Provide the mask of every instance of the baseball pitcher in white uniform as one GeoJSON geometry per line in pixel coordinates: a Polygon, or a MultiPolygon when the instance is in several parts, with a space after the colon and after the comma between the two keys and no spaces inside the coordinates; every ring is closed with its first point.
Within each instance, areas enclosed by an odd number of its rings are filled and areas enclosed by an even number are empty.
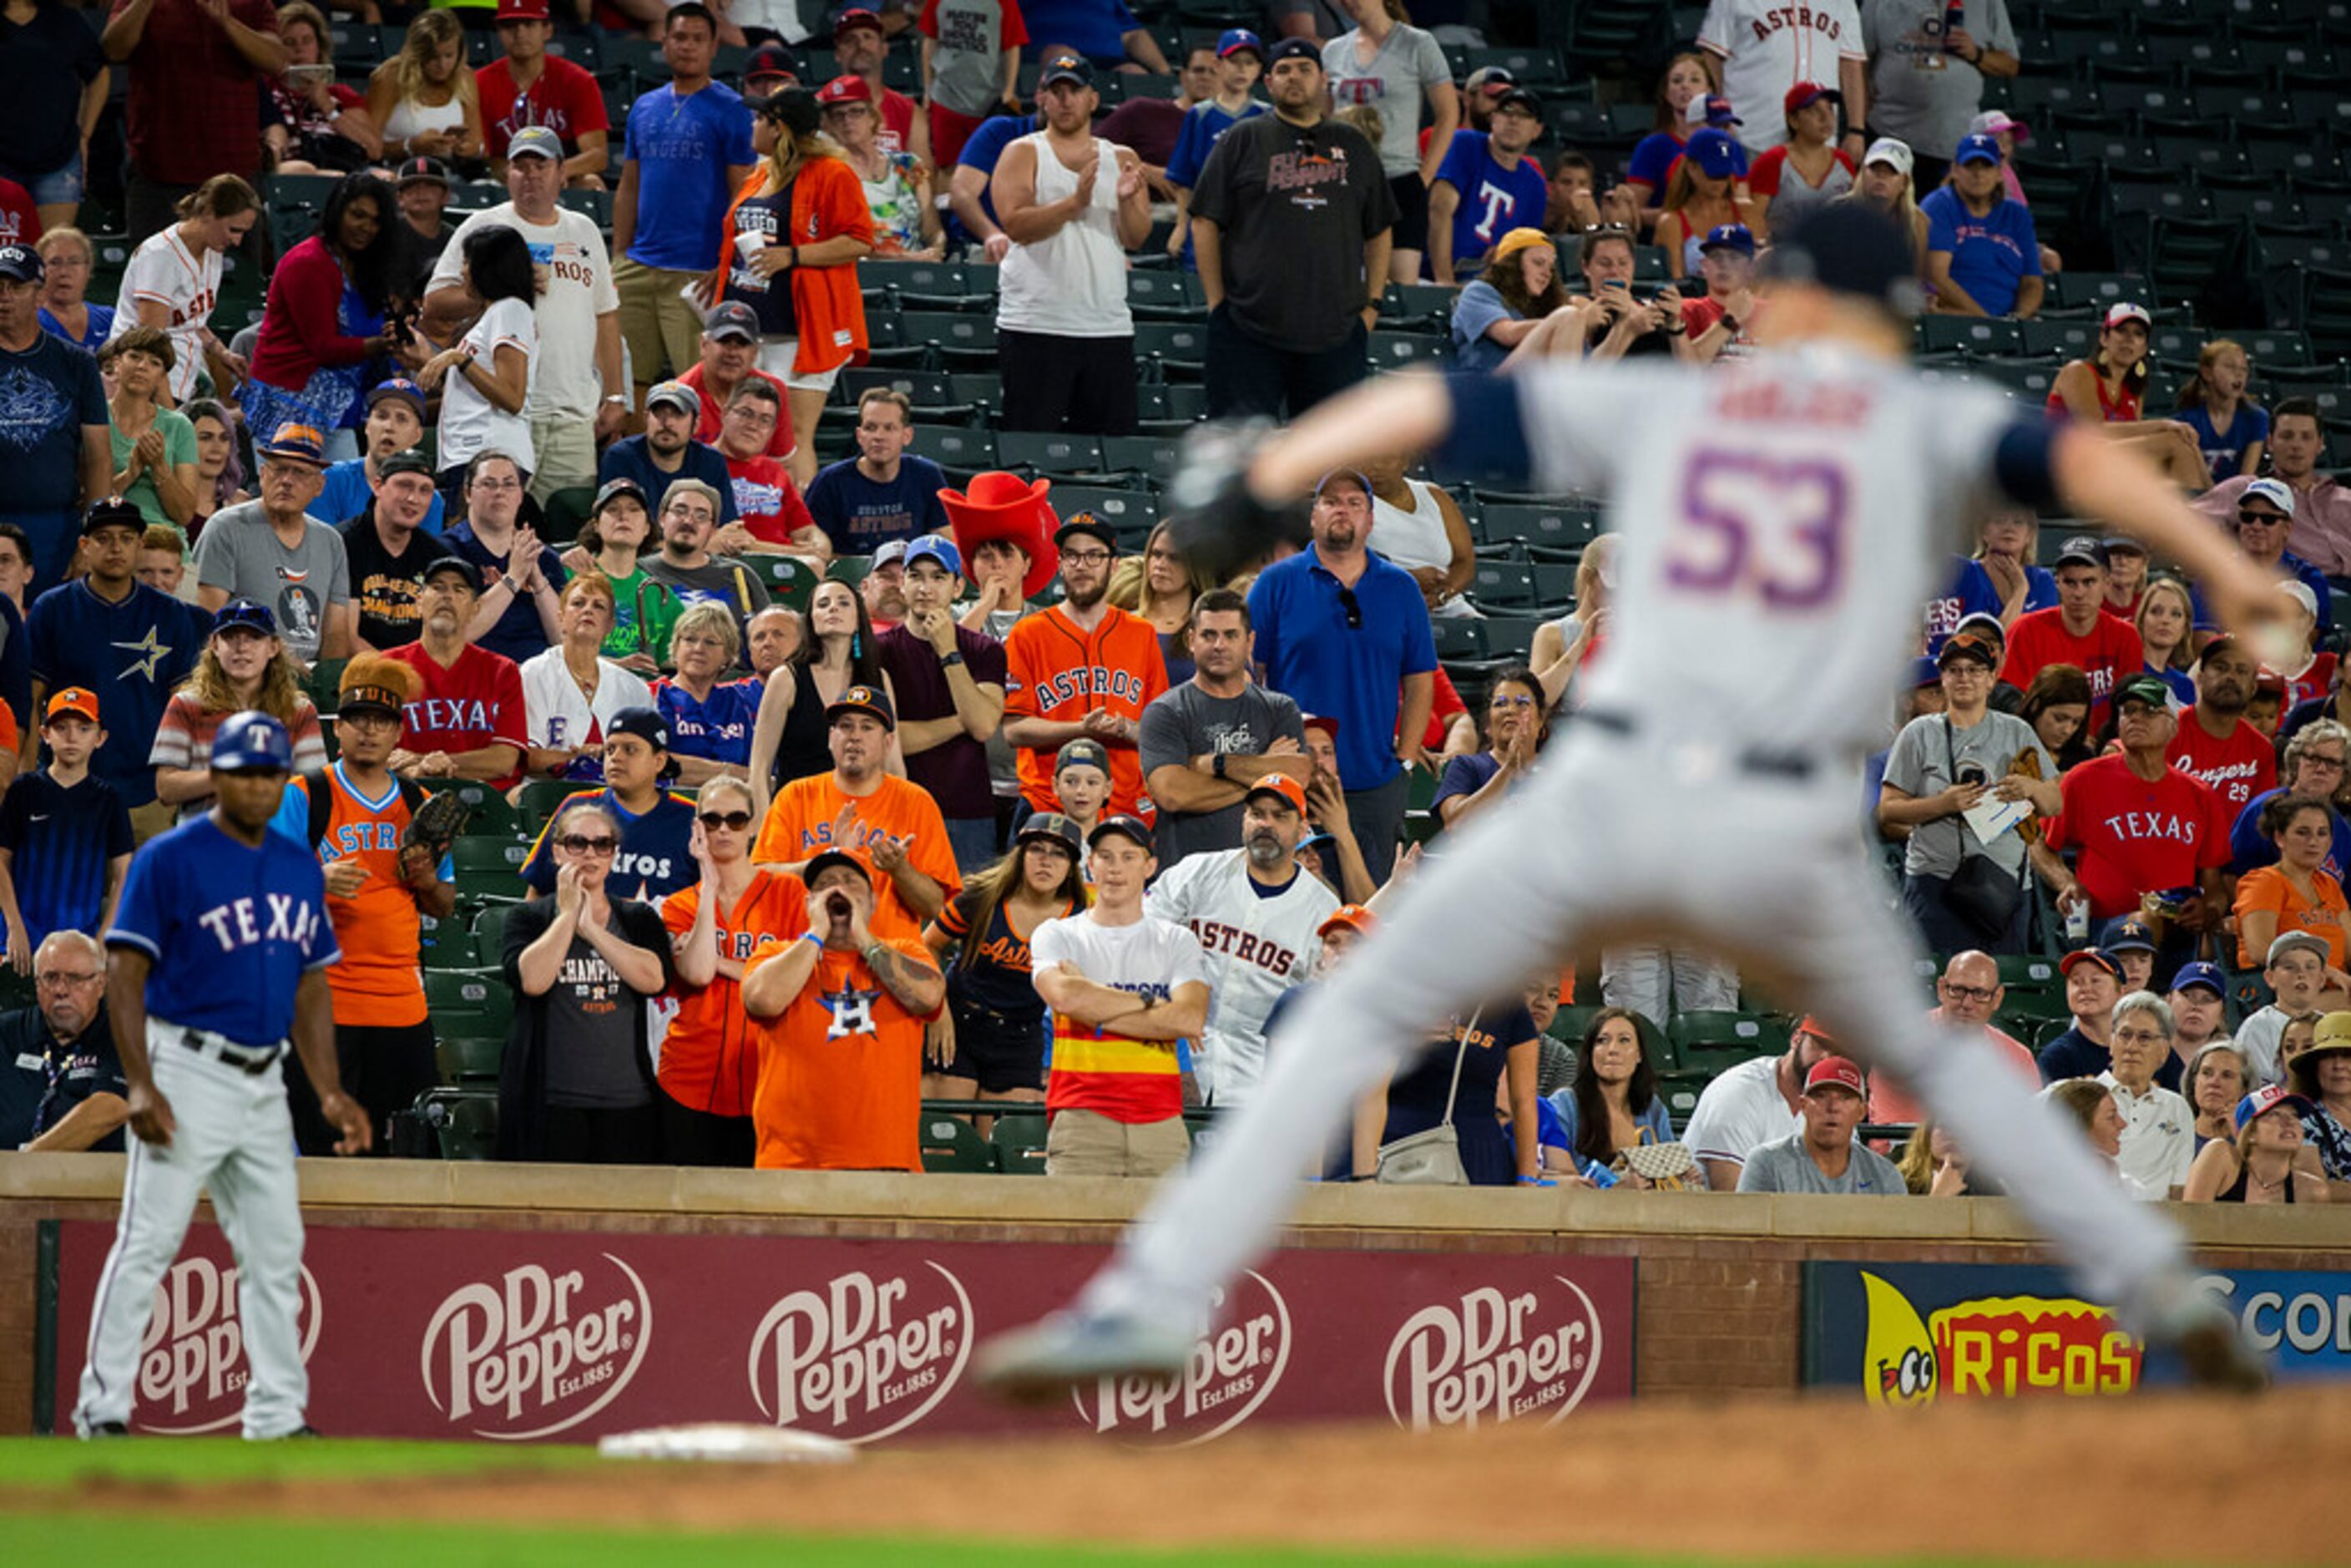
{"type": "Polygon", "coordinates": [[[1179,1182],[1165,1186],[1073,1309],[1001,1338],[983,1354],[981,1376],[1012,1396],[1031,1397],[1103,1374],[1180,1369],[1219,1289],[1273,1242],[1305,1165],[1360,1094],[1423,1045],[1431,1022],[1517,991],[1536,968],[1611,939],[1679,939],[1725,954],[1901,1079],[2056,1246],[2091,1299],[2111,1301],[2132,1330],[2179,1347],[2195,1377],[2246,1386],[2263,1375],[2221,1309],[2199,1289],[2172,1226],[2139,1204],[2006,1065],[1945,1035],[1912,994],[1919,949],[1856,846],[1858,770],[1917,635],[1917,612],[1974,517],[2002,497],[2103,519],[2211,586],[2224,621],[2267,622],[2275,591],[2153,471],[2122,448],[1980,388],[1923,382],[1906,369],[1913,265],[1906,237],[1858,204],[1833,204],[1781,242],[1756,359],[1716,371],[1544,362],[1524,376],[1391,377],[1332,401],[1254,450],[1228,438],[1215,499],[1188,517],[1186,549],[1238,549],[1326,472],[1378,451],[1440,449],[1458,468],[1526,473],[1541,490],[1604,492],[1620,529],[1614,644],[1549,764],[1503,806],[1477,819],[1410,884],[1357,958],[1284,1018],[1260,1088],[1179,1182]]]}
{"type": "Polygon", "coordinates": [[[1264,1023],[1278,997],[1312,974],[1321,946],[1318,927],[1341,904],[1327,886],[1298,866],[1295,851],[1308,830],[1304,788],[1283,774],[1267,774],[1251,786],[1244,800],[1242,848],[1188,855],[1161,875],[1145,896],[1146,914],[1189,927],[1207,956],[1213,986],[1210,1009],[1195,1058],[1195,1079],[1207,1104],[1228,1109],[1245,1102],[1262,1077],[1265,1060],[1264,1023]]]}

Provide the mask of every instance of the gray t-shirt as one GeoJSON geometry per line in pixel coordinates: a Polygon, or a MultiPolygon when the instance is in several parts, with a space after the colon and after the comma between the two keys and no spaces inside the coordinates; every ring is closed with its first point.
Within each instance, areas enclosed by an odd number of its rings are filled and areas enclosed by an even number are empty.
{"type": "Polygon", "coordinates": [[[1323,46],[1323,62],[1333,110],[1368,102],[1379,112],[1384,126],[1379,149],[1383,172],[1391,177],[1416,172],[1421,163],[1418,136],[1427,88],[1437,84],[1451,85],[1451,74],[1441,46],[1429,32],[1402,24],[1394,27],[1367,65],[1357,58],[1356,47],[1360,30],[1348,32],[1323,46]]]}
{"type": "Polygon", "coordinates": [[[1743,1166],[1737,1190],[1742,1192],[1882,1196],[1908,1196],[1907,1186],[1893,1162],[1855,1142],[1844,1174],[1834,1181],[1824,1176],[1805,1149],[1801,1134],[1761,1145],[1750,1152],[1743,1166]]]}
{"type": "MultiPolygon", "coordinates": [[[[1186,765],[1191,758],[1209,755],[1261,756],[1275,739],[1286,736],[1303,747],[1302,714],[1294,699],[1253,683],[1230,699],[1211,696],[1192,681],[1169,690],[1144,707],[1137,738],[1140,763],[1145,780],[1159,767],[1186,765]]],[[[1157,816],[1158,861],[1163,867],[1171,867],[1186,856],[1208,851],[1236,849],[1241,844],[1242,807],[1238,804],[1203,813],[1179,813],[1162,804],[1157,816]]]]}
{"type": "Polygon", "coordinates": [[[194,549],[194,566],[199,586],[223,589],[233,598],[249,598],[272,608],[279,636],[290,653],[308,664],[318,659],[328,608],[350,601],[350,589],[345,544],[338,530],[314,517],[308,519],[300,545],[288,550],[271,528],[260,502],[253,501],[221,509],[204,528],[194,549]]]}
{"type": "Polygon", "coordinates": [[[933,54],[933,98],[950,110],[967,117],[984,117],[995,112],[1004,95],[1003,49],[1004,11],[1001,0],[938,0],[934,15],[925,20],[935,28],[933,54]]]}
{"type": "MultiPolygon", "coordinates": [[[[1896,737],[1887,759],[1884,780],[1917,799],[1938,794],[1955,782],[1953,762],[1965,771],[1972,763],[1986,782],[1995,782],[2013,770],[2014,760],[2028,750],[2038,758],[2042,779],[2056,778],[2056,767],[2029,724],[2015,716],[1989,711],[1981,722],[1966,728],[1948,725],[1944,716],[1925,716],[1909,722],[1896,737]]],[[[1916,826],[1907,842],[1904,870],[1912,876],[1949,877],[1957,870],[1963,854],[1986,853],[2004,871],[2018,874],[2026,856],[2026,842],[2012,828],[1984,847],[1962,817],[1955,815],[1916,826]]]]}
{"type": "Polygon", "coordinates": [[[702,566],[680,569],[657,553],[643,560],[646,577],[671,589],[684,604],[705,601],[720,603],[735,613],[739,623],[770,606],[769,595],[757,570],[737,558],[712,554],[702,566]]]}
{"type": "Polygon", "coordinates": [[[606,959],[583,938],[575,937],[548,998],[546,1099],[552,1105],[604,1109],[630,1109],[646,1104],[651,1097],[635,1055],[643,998],[628,987],[606,959]]]}
{"type": "MultiPolygon", "coordinates": [[[[1868,128],[1871,134],[1899,137],[1924,158],[1948,162],[1981,105],[1984,79],[1977,68],[1942,51],[1943,0],[1859,0],[1863,42],[1868,55],[1868,128]]],[[[1965,12],[1967,31],[1980,47],[2011,54],[2017,52],[2015,35],[2004,0],[1970,0],[1965,12]]]]}

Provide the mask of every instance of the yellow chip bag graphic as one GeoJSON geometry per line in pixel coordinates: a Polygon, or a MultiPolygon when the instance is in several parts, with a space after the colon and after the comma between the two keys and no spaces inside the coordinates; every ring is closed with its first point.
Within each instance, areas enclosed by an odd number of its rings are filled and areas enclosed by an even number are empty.
{"type": "Polygon", "coordinates": [[[1863,1373],[1865,1396],[1872,1405],[1921,1406],[1938,1397],[2013,1397],[2042,1393],[2083,1396],[2125,1394],[2138,1386],[2143,1349],[2137,1340],[2116,1326],[2109,1310],[2073,1298],[2010,1297],[1963,1301],[1934,1312],[1924,1322],[1909,1300],[1883,1278],[1863,1271],[1867,1319],[1863,1373]]]}

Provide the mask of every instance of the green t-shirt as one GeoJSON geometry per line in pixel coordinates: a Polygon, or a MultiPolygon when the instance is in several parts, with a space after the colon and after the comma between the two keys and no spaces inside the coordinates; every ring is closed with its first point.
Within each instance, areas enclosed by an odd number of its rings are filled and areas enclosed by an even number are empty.
{"type": "MultiPolygon", "coordinates": [[[[625,577],[610,577],[616,598],[616,612],[613,625],[602,644],[601,651],[605,657],[620,661],[644,650],[646,646],[638,613],[638,590],[646,579],[645,569],[642,565],[625,577]]],[[[646,612],[658,619],[657,607],[648,602],[646,612]]]]}
{"type": "MultiPolygon", "coordinates": [[[[191,420],[176,411],[158,410],[152,427],[163,436],[166,465],[194,465],[198,456],[196,438],[191,420]]],[[[150,526],[160,525],[179,528],[164,509],[151,473],[143,472],[124,497],[138,508],[150,526]]],[[[110,435],[113,469],[119,474],[127,465],[135,443],[110,423],[110,435]]]]}

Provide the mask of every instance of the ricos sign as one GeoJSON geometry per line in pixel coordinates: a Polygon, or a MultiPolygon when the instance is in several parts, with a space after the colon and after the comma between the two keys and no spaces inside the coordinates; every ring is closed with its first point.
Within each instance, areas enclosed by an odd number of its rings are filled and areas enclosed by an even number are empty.
{"type": "Polygon", "coordinates": [[[1093,1431],[1183,1448],[1207,1442],[1239,1426],[1264,1404],[1279,1385],[1291,1352],[1291,1315],[1282,1294],[1265,1275],[1251,1270],[1217,1301],[1211,1321],[1219,1324],[1196,1341],[1183,1374],[1163,1377],[1102,1377],[1071,1392],[1078,1414],[1093,1431]]]}
{"type": "Polygon", "coordinates": [[[781,1427],[818,1432],[858,1444],[886,1437],[923,1420],[956,1385],[969,1356],[974,1320],[968,1294],[954,1272],[928,1260],[899,1275],[847,1270],[820,1287],[797,1290],[773,1303],[758,1324],[750,1343],[747,1367],[751,1392],[761,1414],[781,1427]]]}
{"type": "Polygon", "coordinates": [[[1397,1424],[1414,1432],[1540,1417],[1547,1427],[1564,1417],[1588,1393],[1604,1354],[1601,1311],[1581,1286],[1558,1274],[1538,1284],[1514,1292],[1486,1285],[1414,1312],[1393,1335],[1385,1355],[1384,1384],[1388,1412],[1397,1424]]]}
{"type": "Polygon", "coordinates": [[[542,1438],[580,1426],[622,1394],[643,1361],[652,1338],[652,1302],[643,1279],[618,1256],[603,1253],[609,1270],[553,1271],[533,1263],[508,1269],[496,1281],[476,1281],[450,1291],[432,1314],[422,1341],[421,1371],[425,1393],[449,1424],[484,1439],[517,1441],[542,1438]]]}
{"type": "MultiPolygon", "coordinates": [[[[238,1425],[250,1371],[246,1360],[238,1304],[239,1270],[197,1253],[175,1260],[157,1287],[151,1317],[140,1351],[135,1424],[141,1432],[179,1436],[222,1431],[238,1425]]],[[[307,1266],[300,1272],[297,1318],[299,1354],[307,1366],[321,1333],[323,1308],[319,1284],[307,1266]]]]}

